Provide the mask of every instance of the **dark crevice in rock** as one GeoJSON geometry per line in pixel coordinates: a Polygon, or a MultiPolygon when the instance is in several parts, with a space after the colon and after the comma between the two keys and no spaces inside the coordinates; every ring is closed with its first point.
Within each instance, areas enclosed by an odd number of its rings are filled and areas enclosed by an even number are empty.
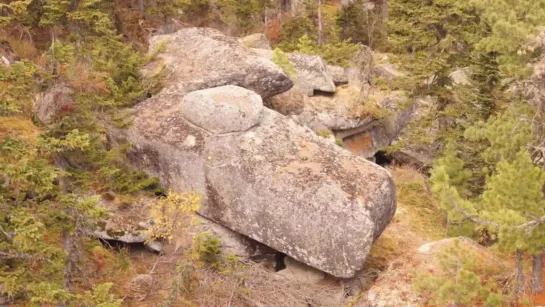
{"type": "Polygon", "coordinates": [[[384,167],[385,166],[390,165],[393,161],[392,157],[384,151],[380,150],[376,152],[374,156],[375,158],[375,163],[379,165],[384,167]]]}
{"type": "Polygon", "coordinates": [[[275,255],[275,268],[276,272],[286,269],[286,265],[284,259],[285,261],[286,254],[279,252],[278,251],[275,255]]]}
{"type": "Polygon", "coordinates": [[[134,255],[157,255],[161,253],[151,248],[143,242],[128,243],[116,240],[111,240],[103,239],[99,238],[99,240],[105,247],[116,251],[127,250],[129,254],[134,255]]]}
{"type": "Polygon", "coordinates": [[[332,97],[336,94],[333,92],[328,92],[314,89],[313,92],[313,96],[321,96],[328,97],[332,97]]]}

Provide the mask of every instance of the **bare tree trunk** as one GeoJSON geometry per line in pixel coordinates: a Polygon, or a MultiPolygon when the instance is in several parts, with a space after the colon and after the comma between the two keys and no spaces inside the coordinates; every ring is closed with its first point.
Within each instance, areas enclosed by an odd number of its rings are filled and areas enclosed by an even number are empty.
{"type": "Polygon", "coordinates": [[[523,265],[522,261],[523,259],[523,255],[522,251],[518,250],[516,253],[516,264],[515,281],[514,290],[516,295],[517,295],[521,294],[524,280],[523,271],[523,265]]]}
{"type": "MultiPolygon", "coordinates": [[[[69,229],[65,229],[62,234],[63,242],[63,247],[66,255],[63,273],[64,281],[64,288],[70,292],[72,284],[72,278],[74,273],[76,269],[76,262],[77,260],[75,248],[74,236],[71,234],[69,229]]],[[[62,170],[65,170],[65,162],[60,155],[56,155],[54,159],[56,167],[62,170]]],[[[59,186],[61,193],[65,194],[67,193],[66,178],[63,176],[59,176],[59,186]]],[[[65,215],[72,216],[71,212],[65,209],[65,215]]]]}
{"type": "MultiPolygon", "coordinates": [[[[543,251],[533,257],[532,274],[532,289],[534,293],[543,293],[543,251]]],[[[543,124],[545,107],[545,103],[543,99],[539,99],[538,105],[537,122],[537,137],[537,143],[536,141],[537,146],[542,146],[543,138],[543,124]]],[[[541,160],[542,167],[545,171],[545,155],[542,151],[541,156],[542,162],[541,160]]],[[[545,185],[542,189],[545,189],[545,185]]]]}
{"type": "Polygon", "coordinates": [[[388,5],[388,0],[382,0],[381,5],[381,11],[383,19],[383,20],[387,20],[389,18],[388,5]]]}
{"type": "Polygon", "coordinates": [[[322,8],[322,0],[318,0],[318,36],[317,41],[318,39],[318,44],[320,45],[322,44],[323,36],[322,38],[323,32],[323,27],[322,12],[321,14],[322,8]]]}
{"type": "Polygon", "coordinates": [[[143,17],[145,16],[145,0],[138,0],[138,9],[142,18],[143,17]]]}
{"type": "Polygon", "coordinates": [[[543,252],[541,253],[533,256],[532,275],[532,289],[534,293],[539,294],[543,292],[543,278],[542,274],[543,270],[543,252]]]}

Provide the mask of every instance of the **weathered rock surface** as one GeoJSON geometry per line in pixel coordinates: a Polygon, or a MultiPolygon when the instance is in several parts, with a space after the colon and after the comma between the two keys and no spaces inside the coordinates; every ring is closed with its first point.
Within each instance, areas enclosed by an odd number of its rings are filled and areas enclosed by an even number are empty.
{"type": "Polygon", "coordinates": [[[359,91],[350,87],[339,87],[334,96],[325,96],[325,95],[309,97],[303,97],[303,102],[304,106],[303,111],[294,117],[297,121],[315,131],[326,130],[338,130],[355,128],[367,124],[372,121],[372,117],[366,115],[362,109],[364,105],[358,103],[359,91]]]}
{"type": "Polygon", "coordinates": [[[140,274],[131,280],[130,287],[131,295],[137,300],[142,300],[146,298],[152,290],[153,286],[153,276],[149,274],[140,274]]]}
{"type": "Polygon", "coordinates": [[[297,261],[292,258],[287,256],[284,261],[286,268],[276,273],[290,280],[303,283],[309,283],[313,284],[322,281],[325,277],[325,273],[314,268],[297,261]]]}
{"type": "Polygon", "coordinates": [[[279,67],[269,60],[257,56],[246,47],[240,44],[236,38],[226,36],[217,30],[206,28],[185,28],[171,34],[155,36],[150,39],[150,54],[157,53],[151,63],[146,66],[143,72],[146,77],[151,77],[159,75],[163,76],[163,91],[171,91],[180,94],[187,93],[192,91],[226,85],[235,85],[249,89],[256,92],[264,98],[273,96],[286,91],[292,87],[293,83],[283,72],[279,67]]]}
{"type": "Polygon", "coordinates": [[[437,274],[441,269],[440,260],[437,255],[448,248],[454,246],[456,239],[459,243],[459,247],[475,257],[475,264],[480,272],[487,272],[488,276],[497,275],[506,270],[506,267],[503,261],[489,252],[484,248],[468,238],[461,237],[459,238],[450,238],[425,244],[416,250],[403,256],[391,263],[386,271],[379,277],[375,283],[355,306],[360,307],[418,306],[423,306],[427,300],[418,293],[414,291],[412,280],[415,272],[437,274]]]}
{"type": "Polygon", "coordinates": [[[349,82],[348,77],[344,68],[340,66],[331,65],[327,65],[328,69],[331,75],[335,85],[337,86],[341,85],[346,84],[349,82]]]}
{"type": "MultiPolygon", "coordinates": [[[[335,92],[335,83],[326,63],[320,56],[295,53],[289,53],[287,56],[289,60],[293,65],[296,71],[295,88],[309,96],[313,95],[314,91],[331,92],[335,92]]],[[[261,49],[251,49],[255,54],[266,59],[272,59],[273,51],[261,49]]]]}
{"type": "MultiPolygon", "coordinates": [[[[342,140],[343,147],[362,157],[371,158],[380,149],[389,145],[398,138],[402,130],[415,115],[417,108],[416,102],[400,109],[400,101],[405,98],[397,92],[384,92],[376,90],[364,101],[360,103],[360,90],[351,86],[340,86],[333,96],[324,96],[302,97],[303,110],[296,114],[290,114],[297,122],[310,128],[321,135],[323,131],[329,131],[333,133],[335,139],[342,140]]],[[[277,108],[282,106],[279,102],[273,107],[277,108]]]]}
{"type": "Polygon", "coordinates": [[[240,43],[247,47],[251,48],[266,49],[271,50],[270,42],[269,41],[265,35],[266,34],[260,33],[256,33],[240,38],[239,41],[240,43]]]}
{"type": "Polygon", "coordinates": [[[44,92],[35,95],[33,106],[35,114],[40,121],[45,124],[51,123],[53,117],[59,113],[63,108],[69,110],[73,107],[73,90],[63,83],[57,83],[51,88],[44,92]]]}
{"type": "MultiPolygon", "coordinates": [[[[155,203],[155,199],[144,198],[139,201],[128,204],[119,204],[108,202],[101,202],[101,206],[108,211],[108,217],[103,220],[93,234],[95,237],[106,240],[112,240],[127,243],[143,243],[148,249],[162,253],[164,247],[162,243],[158,241],[149,241],[149,234],[147,230],[150,229],[154,222],[150,215],[150,207],[155,203]]],[[[247,258],[263,254],[273,253],[274,252],[265,246],[249,238],[239,234],[208,219],[196,214],[194,224],[180,233],[177,232],[173,234],[175,237],[172,243],[175,250],[190,248],[192,244],[193,237],[204,232],[210,232],[221,240],[221,246],[222,253],[234,255],[247,258]]]]}
{"type": "MultiPolygon", "coordinates": [[[[200,214],[227,227],[288,255],[301,262],[338,277],[351,277],[362,268],[372,244],[390,221],[396,209],[395,188],[387,171],[347,152],[335,145],[316,136],[312,131],[273,111],[262,107],[259,123],[251,127],[235,124],[228,128],[214,132],[209,127],[217,123],[206,123],[201,127],[187,120],[187,110],[182,107],[187,101],[183,89],[179,92],[167,87],[157,95],[134,107],[135,115],[132,128],[122,131],[111,131],[112,140],[134,144],[127,154],[135,166],[159,177],[164,185],[179,191],[195,190],[205,195],[200,214]]],[[[241,117],[245,117],[246,104],[260,97],[249,98],[249,91],[229,86],[190,94],[208,98],[198,108],[203,112],[213,106],[238,109],[241,117]]]]}
{"type": "Polygon", "coordinates": [[[395,65],[391,64],[387,55],[385,54],[374,53],[369,47],[360,44],[360,47],[352,59],[350,67],[345,70],[350,83],[352,86],[359,87],[368,83],[371,83],[373,78],[382,78],[389,82],[398,77],[404,76],[405,74],[397,69],[395,65]]]}

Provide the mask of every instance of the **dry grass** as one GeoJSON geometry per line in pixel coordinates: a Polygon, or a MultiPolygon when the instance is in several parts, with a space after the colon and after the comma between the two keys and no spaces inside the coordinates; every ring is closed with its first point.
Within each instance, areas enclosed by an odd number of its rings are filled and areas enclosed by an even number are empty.
{"type": "Polygon", "coordinates": [[[427,242],[440,239],[446,237],[446,229],[443,225],[440,210],[436,207],[432,198],[426,188],[425,177],[420,173],[414,169],[409,167],[399,167],[391,170],[397,189],[398,205],[396,213],[393,219],[386,229],[373,246],[370,256],[366,265],[368,269],[382,270],[400,256],[417,248],[427,242]]]}
{"type": "Polygon", "coordinates": [[[427,241],[437,240],[446,237],[446,230],[440,209],[437,207],[433,198],[428,190],[424,176],[412,167],[399,167],[392,170],[393,177],[396,184],[398,200],[398,211],[395,218],[408,225],[410,229],[427,241]]]}
{"type": "Polygon", "coordinates": [[[4,41],[8,42],[9,46],[10,46],[14,53],[22,59],[35,60],[38,56],[38,51],[34,45],[34,44],[29,41],[26,37],[17,38],[11,37],[13,36],[0,35],[0,41],[4,41]]]}

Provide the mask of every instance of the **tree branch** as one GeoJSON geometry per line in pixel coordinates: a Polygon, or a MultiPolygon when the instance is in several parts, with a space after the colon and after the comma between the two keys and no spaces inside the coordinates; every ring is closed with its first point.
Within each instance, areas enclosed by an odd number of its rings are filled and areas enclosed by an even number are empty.
{"type": "Polygon", "coordinates": [[[495,228],[506,227],[510,229],[521,229],[527,232],[533,231],[536,227],[541,225],[545,223],[545,215],[530,221],[517,225],[508,226],[506,225],[501,225],[495,222],[487,220],[482,219],[476,216],[471,214],[464,209],[460,207],[453,197],[449,193],[448,197],[451,204],[454,208],[466,218],[471,221],[480,225],[491,226],[495,228]]]}

